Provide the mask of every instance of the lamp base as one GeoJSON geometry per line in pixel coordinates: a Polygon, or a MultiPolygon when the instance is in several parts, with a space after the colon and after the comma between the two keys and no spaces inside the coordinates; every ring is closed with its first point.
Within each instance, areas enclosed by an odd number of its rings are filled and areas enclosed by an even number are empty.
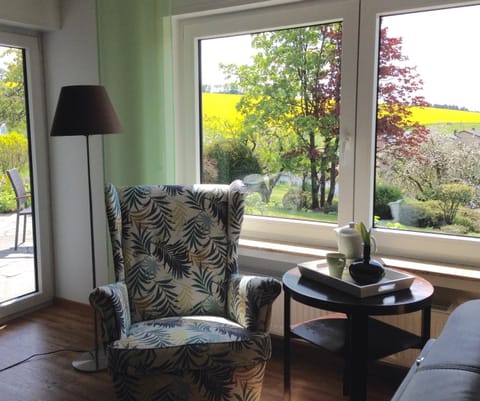
{"type": "Polygon", "coordinates": [[[72,365],[76,370],[84,372],[90,372],[90,373],[102,371],[107,369],[107,360],[106,355],[103,349],[97,351],[93,350],[82,354],[76,359],[72,361],[72,365]],[[95,357],[97,352],[98,358],[95,357]]]}

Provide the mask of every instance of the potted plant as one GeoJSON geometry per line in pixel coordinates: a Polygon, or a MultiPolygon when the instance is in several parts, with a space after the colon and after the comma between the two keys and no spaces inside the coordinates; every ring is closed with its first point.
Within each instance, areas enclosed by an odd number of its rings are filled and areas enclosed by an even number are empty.
{"type": "Polygon", "coordinates": [[[361,285],[372,284],[378,282],[385,274],[383,266],[380,262],[371,258],[371,244],[372,240],[371,233],[371,229],[367,229],[364,223],[360,222],[360,231],[363,243],[363,255],[362,259],[352,262],[349,267],[350,274],[354,281],[361,285]]]}

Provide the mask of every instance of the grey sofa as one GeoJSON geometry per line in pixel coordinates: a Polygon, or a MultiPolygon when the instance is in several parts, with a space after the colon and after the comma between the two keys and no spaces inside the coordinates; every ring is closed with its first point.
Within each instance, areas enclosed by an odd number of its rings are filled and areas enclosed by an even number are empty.
{"type": "Polygon", "coordinates": [[[453,311],[439,337],[428,342],[391,400],[393,401],[480,401],[480,300],[473,300],[462,304],[453,311]]]}

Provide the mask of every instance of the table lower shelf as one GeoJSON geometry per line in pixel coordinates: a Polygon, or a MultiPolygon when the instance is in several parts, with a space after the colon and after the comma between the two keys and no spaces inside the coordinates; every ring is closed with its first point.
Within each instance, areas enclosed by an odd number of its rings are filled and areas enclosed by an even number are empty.
{"type": "MultiPolygon", "coordinates": [[[[328,316],[306,322],[296,325],[291,328],[291,333],[295,336],[303,339],[308,342],[345,358],[349,355],[348,330],[349,323],[347,317],[341,317],[336,314],[333,318],[328,316]]],[[[368,359],[373,360],[382,358],[410,348],[421,348],[423,345],[421,337],[373,318],[368,318],[368,359]]]]}

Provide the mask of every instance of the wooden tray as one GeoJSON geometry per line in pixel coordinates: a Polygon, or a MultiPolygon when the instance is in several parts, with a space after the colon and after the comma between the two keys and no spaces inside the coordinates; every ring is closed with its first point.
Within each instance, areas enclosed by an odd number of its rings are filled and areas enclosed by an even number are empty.
{"type": "Polygon", "coordinates": [[[385,276],[377,283],[365,285],[359,285],[352,279],[348,271],[348,267],[345,268],[341,279],[329,275],[329,271],[327,263],[324,258],[319,260],[309,261],[298,264],[301,275],[306,278],[329,286],[357,297],[362,298],[408,289],[414,281],[415,277],[406,273],[391,269],[385,267],[385,276]]]}

